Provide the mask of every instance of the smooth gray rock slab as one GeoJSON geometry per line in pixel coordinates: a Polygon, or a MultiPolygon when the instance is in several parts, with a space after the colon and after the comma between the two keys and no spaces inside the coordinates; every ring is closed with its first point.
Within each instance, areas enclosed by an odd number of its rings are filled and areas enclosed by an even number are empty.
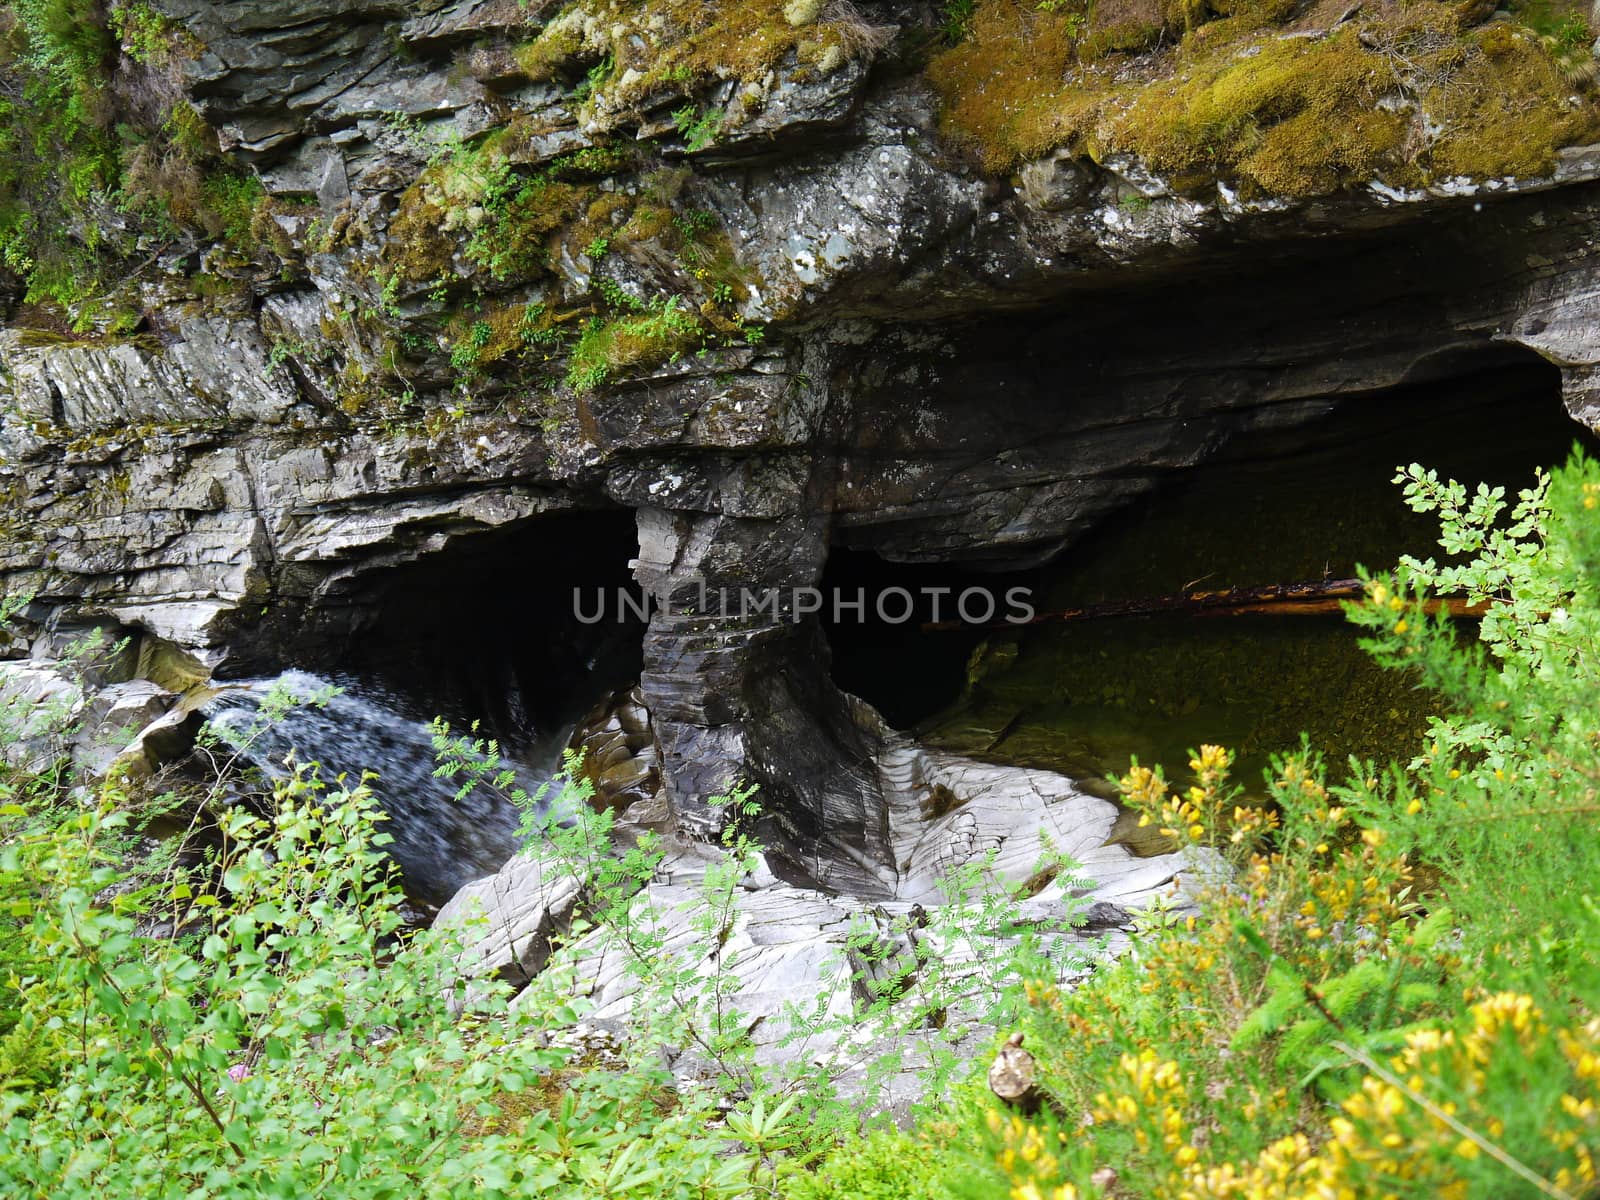
{"type": "Polygon", "coordinates": [[[517,854],[497,873],[464,886],[440,909],[434,927],[459,931],[466,945],[458,963],[465,977],[498,976],[520,986],[537,974],[549,957],[551,936],[568,921],[581,892],[579,881],[572,875],[554,871],[528,855],[517,854]]]}
{"type": "Polygon", "coordinates": [[[129,748],[129,744],[149,726],[167,714],[178,700],[176,694],[146,680],[134,680],[101,688],[84,706],[79,730],[74,740],[74,764],[88,777],[105,775],[111,766],[129,748]]]}
{"type": "Polygon", "coordinates": [[[13,766],[44,768],[52,759],[70,750],[70,726],[81,713],[85,698],[84,690],[70,671],[59,663],[30,661],[0,662],[0,724],[6,731],[5,760],[13,766]]]}
{"type": "MultiPolygon", "coordinates": [[[[941,918],[949,897],[939,883],[965,867],[987,867],[987,886],[1010,892],[1031,878],[1047,850],[1072,858],[1076,869],[1048,880],[1018,906],[1021,919],[1053,928],[1068,912],[1082,912],[1082,928],[1048,935],[1052,955],[1060,957],[1063,983],[1081,978],[1099,958],[1124,952],[1139,911],[1155,901],[1188,912],[1198,880],[1219,878],[1220,859],[1192,852],[1141,859],[1105,842],[1118,813],[1111,803],[1085,794],[1064,776],[978,762],[922,748],[891,734],[875,760],[884,784],[888,838],[898,870],[883,869],[861,895],[837,887],[860,876],[862,862],[850,857],[837,872],[818,867],[826,892],[778,881],[763,860],[734,894],[728,913],[710,909],[701,883],[724,854],[714,847],[667,838],[668,853],[652,881],[633,899],[633,921],[660,941],[651,962],[675,962],[709,980],[722,971],[724,1012],[735,1012],[760,1061],[823,1060],[834,1063],[845,1086],[864,1086],[862,1061],[891,1048],[858,1043],[836,1029],[794,1042],[790,1037],[795,1010],[843,1024],[868,996],[852,975],[879,970],[852,949],[852,936],[876,940],[892,960],[909,960],[911,936],[958,981],[957,989],[981,994],[998,945],[990,934],[974,926],[975,907],[953,922],[941,918]],[[935,816],[924,815],[933,787],[959,799],[959,806],[935,816]]],[[[482,901],[503,914],[481,932],[468,929],[470,971],[535,971],[548,947],[552,903],[576,904],[576,891],[561,891],[554,901],[540,868],[519,857],[497,876],[468,885],[441,912],[440,923],[458,924],[458,915],[482,901]]],[[[594,932],[573,948],[593,1020],[624,1024],[639,1016],[640,980],[626,950],[594,932]]],[[[936,1038],[971,1049],[994,1031],[978,1028],[974,1012],[956,1009],[936,1038]]],[[[907,1064],[884,1102],[915,1093],[914,1070],[933,1049],[914,1038],[907,1064]]],[[[709,1066],[691,1044],[673,1068],[686,1078],[709,1066]]]]}

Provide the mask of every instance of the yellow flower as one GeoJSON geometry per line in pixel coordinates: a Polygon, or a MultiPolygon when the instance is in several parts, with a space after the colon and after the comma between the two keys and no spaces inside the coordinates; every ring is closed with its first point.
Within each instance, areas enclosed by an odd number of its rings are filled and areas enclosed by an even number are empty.
{"type": "Polygon", "coordinates": [[[1202,744],[1197,756],[1191,759],[1189,765],[1196,774],[1203,775],[1225,771],[1231,764],[1231,756],[1225,748],[1212,744],[1202,744]]]}

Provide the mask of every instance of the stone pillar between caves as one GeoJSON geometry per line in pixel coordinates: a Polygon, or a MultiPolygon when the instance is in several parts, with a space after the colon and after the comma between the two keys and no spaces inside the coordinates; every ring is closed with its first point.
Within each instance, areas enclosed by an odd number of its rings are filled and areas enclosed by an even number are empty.
{"type": "Polygon", "coordinates": [[[888,864],[886,813],[873,757],[878,738],[855,720],[853,703],[830,682],[828,644],[814,615],[795,619],[789,608],[794,589],[815,586],[826,555],[826,519],[798,515],[769,521],[641,508],[638,513],[640,551],[634,574],[655,605],[645,640],[641,687],[659,746],[666,797],[682,826],[703,837],[719,831],[724,815],[707,801],[741,783],[756,783],[768,849],[793,871],[840,886],[868,887],[879,877],[872,864],[888,864]],[[764,598],[767,588],[780,593],[783,612],[740,610],[741,588],[764,598]]]}

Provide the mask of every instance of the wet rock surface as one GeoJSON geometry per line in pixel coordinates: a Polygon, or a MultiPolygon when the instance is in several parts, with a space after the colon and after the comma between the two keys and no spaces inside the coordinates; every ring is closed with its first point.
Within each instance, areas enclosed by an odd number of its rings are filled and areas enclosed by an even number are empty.
{"type": "MultiPolygon", "coordinates": [[[[651,764],[625,728],[627,792],[658,776],[673,820],[702,836],[721,822],[705,798],[757,782],[785,871],[863,895],[897,895],[903,861],[937,853],[896,843],[895,806],[908,784],[828,672],[829,652],[813,616],[790,609],[753,616],[702,602],[706,589],[790,590],[815,585],[832,548],[851,547],[893,560],[1007,569],[1048,561],[1122,506],[1262,428],[1295,426],[1408,384],[1536,356],[1555,365],[1573,417],[1597,422],[1600,163],[1592,148],[1569,148],[1546,174],[1401,188],[1375,184],[1299,198],[1243,195],[1225,180],[1182,187],[1125,153],[1091,159],[1057,150],[988,177],[948,138],[912,45],[932,27],[927,5],[879,3],[848,30],[823,12],[774,28],[738,26],[738,45],[609,25],[578,7],[502,2],[204,4],[159,0],[203,45],[183,67],[184,93],[265,191],[252,247],[154,247],[151,271],[127,286],[139,333],[69,335],[32,325],[22,306],[0,339],[0,585],[36,596],[24,637],[92,618],[156,641],[220,676],[339,659],[380,619],[388,573],[484,544],[501,552],[557,514],[633,512],[637,583],[653,600],[637,703],[651,717],[651,764]]],[[[563,589],[587,568],[578,553],[544,566],[542,586],[563,589]]]]}

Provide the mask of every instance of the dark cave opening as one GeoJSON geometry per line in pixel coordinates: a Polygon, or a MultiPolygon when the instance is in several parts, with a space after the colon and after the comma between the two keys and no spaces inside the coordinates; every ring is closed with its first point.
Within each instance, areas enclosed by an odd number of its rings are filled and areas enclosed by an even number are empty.
{"type": "Polygon", "coordinates": [[[372,792],[388,816],[389,854],[400,867],[409,896],[429,907],[440,904],[466,883],[498,870],[518,846],[520,816],[508,790],[486,785],[458,795],[464,777],[440,779],[433,718],[495,742],[517,785],[532,795],[556,773],[574,727],[599,699],[639,678],[645,624],[633,609],[610,604],[602,621],[580,621],[573,591],[629,587],[637,540],[630,510],[549,514],[507,529],[473,533],[400,566],[364,573],[275,673],[223,685],[206,710],[251,765],[268,777],[282,776],[287,756],[318,764],[323,781],[357,779],[372,771],[372,792]]]}
{"type": "MultiPolygon", "coordinates": [[[[873,704],[897,728],[914,729],[933,745],[983,758],[1060,771],[1100,788],[1135,755],[1182,778],[1189,746],[1218,741],[1240,751],[1242,772],[1253,772],[1306,733],[1331,758],[1409,756],[1433,703],[1403,678],[1378,670],[1357,647],[1355,631],[1336,616],[1315,618],[1145,616],[1063,625],[925,632],[919,624],[828,623],[835,683],[873,704]]],[[[999,594],[1025,586],[1038,612],[1182,592],[1350,577],[1360,565],[1384,570],[1402,554],[1438,555],[1436,518],[1409,511],[1394,480],[1396,465],[1417,462],[1463,482],[1505,486],[1509,495],[1533,483],[1535,468],[1560,465],[1576,445],[1594,456],[1600,442],[1570,419],[1561,403],[1559,370],[1528,353],[1496,351],[1491,357],[1430,363],[1426,378],[1383,392],[1331,399],[1328,416],[1237,436],[1204,464],[1173,475],[1038,569],[993,576],[936,565],[901,566],[870,554],[837,549],[830,557],[824,587],[982,587],[999,594]]]]}
{"type": "Polygon", "coordinates": [[[573,590],[592,596],[597,588],[609,596],[632,585],[630,563],[637,551],[636,527],[631,510],[550,513],[512,528],[474,534],[407,564],[371,573],[351,599],[363,615],[343,647],[318,667],[373,680],[428,712],[461,723],[477,721],[488,734],[513,744],[569,723],[607,692],[638,679],[645,624],[631,611],[609,603],[604,620],[586,624],[578,618],[573,590]]]}
{"type": "Polygon", "coordinates": [[[975,595],[994,596],[997,619],[1005,619],[1005,592],[1010,588],[1034,586],[1038,571],[1001,576],[943,564],[893,563],[871,552],[838,547],[830,550],[820,587],[826,600],[821,615],[830,647],[832,678],[842,690],[870,701],[893,727],[905,729],[960,699],[970,655],[987,635],[980,629],[964,628],[932,633],[923,631],[926,624],[959,619],[961,597],[969,595],[968,611],[975,615],[988,611],[988,604],[975,595]]]}

